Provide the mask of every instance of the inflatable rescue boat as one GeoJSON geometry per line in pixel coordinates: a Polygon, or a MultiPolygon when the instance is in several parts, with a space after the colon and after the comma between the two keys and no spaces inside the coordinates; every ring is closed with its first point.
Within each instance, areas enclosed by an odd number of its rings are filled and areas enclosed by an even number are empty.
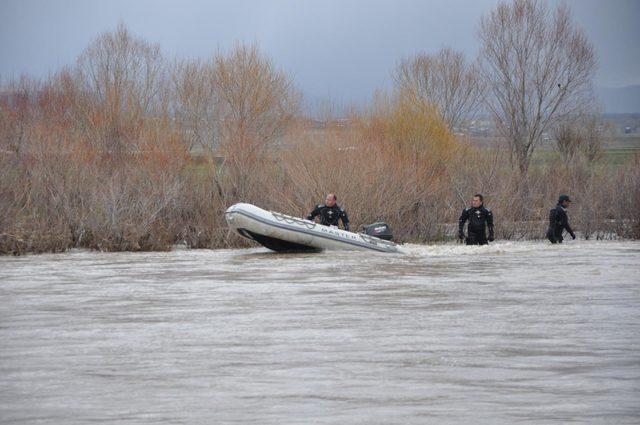
{"type": "Polygon", "coordinates": [[[343,230],[336,227],[323,225],[307,220],[265,210],[251,204],[243,203],[237,203],[226,210],[225,217],[229,227],[243,237],[254,241],[272,250],[280,252],[296,252],[328,250],[364,250],[393,253],[398,252],[397,244],[383,238],[391,239],[391,231],[385,223],[378,223],[365,227],[365,233],[355,233],[343,230]]]}

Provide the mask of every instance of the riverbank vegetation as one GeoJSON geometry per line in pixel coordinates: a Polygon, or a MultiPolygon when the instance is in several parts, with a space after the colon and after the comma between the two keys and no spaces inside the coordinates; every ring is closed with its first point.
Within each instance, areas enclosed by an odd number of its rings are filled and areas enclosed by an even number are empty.
{"type": "Polygon", "coordinates": [[[551,11],[530,0],[503,4],[481,22],[485,55],[472,64],[451,49],[402,61],[395,72],[396,88],[391,94],[378,93],[368,107],[340,119],[312,120],[304,116],[302,97],[289,76],[253,45],[241,45],[203,60],[168,60],[157,45],[132,35],[123,25],[91,42],[75,64],[42,81],[24,77],[4,83],[0,97],[0,253],[53,252],[79,247],[108,251],[166,250],[176,243],[195,248],[241,247],[244,243],[227,230],[224,209],[239,201],[294,215],[302,216],[328,192],[336,192],[355,227],[378,220],[390,222],[398,241],[425,242],[452,239],[458,215],[474,193],[481,192],[496,216],[496,237],[515,240],[543,237],[548,213],[560,193],[569,193],[574,201],[570,216],[574,227],[585,238],[640,238],[640,157],[636,154],[614,164],[603,155],[601,124],[588,89],[595,64],[591,47],[580,31],[572,25],[567,9],[551,11]],[[476,112],[485,104],[496,122],[497,134],[491,146],[478,146],[470,134],[461,135],[457,127],[476,112]],[[563,58],[530,58],[512,53],[530,51],[529,41],[537,49],[563,58]],[[536,149],[546,134],[553,136],[555,151],[536,149]],[[516,43],[501,51],[500,39],[516,43]],[[541,39],[551,24],[554,36],[541,39]],[[508,82],[511,75],[520,82],[512,87],[508,82]]]}

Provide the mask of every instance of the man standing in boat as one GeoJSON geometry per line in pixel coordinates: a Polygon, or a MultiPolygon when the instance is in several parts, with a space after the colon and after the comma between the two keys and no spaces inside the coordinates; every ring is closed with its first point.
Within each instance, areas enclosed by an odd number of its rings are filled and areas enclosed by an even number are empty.
{"type": "Polygon", "coordinates": [[[467,230],[466,245],[486,245],[490,242],[494,242],[494,231],[493,216],[492,212],[483,206],[483,196],[480,194],[475,194],[472,200],[472,206],[464,209],[459,219],[459,241],[465,240],[464,229],[465,222],[468,220],[469,222],[467,230]],[[485,229],[488,227],[489,237],[487,238],[485,229]]]}
{"type": "Polygon", "coordinates": [[[564,230],[567,230],[573,239],[577,239],[568,221],[567,209],[571,203],[569,196],[565,195],[560,195],[558,202],[555,208],[550,210],[549,221],[549,226],[546,235],[550,242],[554,244],[563,242],[563,234],[564,230]]]}
{"type": "Polygon", "coordinates": [[[328,226],[334,226],[338,227],[340,219],[343,222],[344,230],[349,230],[349,220],[346,211],[336,204],[337,198],[335,194],[330,193],[326,196],[325,203],[317,205],[312,212],[308,215],[307,220],[314,220],[316,216],[320,216],[320,224],[328,226]]]}

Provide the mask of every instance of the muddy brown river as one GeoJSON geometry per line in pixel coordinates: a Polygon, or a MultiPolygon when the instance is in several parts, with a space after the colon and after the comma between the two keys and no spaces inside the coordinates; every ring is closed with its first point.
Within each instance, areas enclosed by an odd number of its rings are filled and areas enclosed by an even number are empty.
{"type": "Polygon", "coordinates": [[[454,245],[406,246],[404,254],[334,253],[281,255],[260,248],[244,250],[177,250],[166,253],[101,253],[78,251],[63,254],[0,258],[0,424],[174,423],[330,424],[565,423],[640,424],[640,242],[569,242],[560,247],[541,242],[497,243],[485,248],[454,245]]]}

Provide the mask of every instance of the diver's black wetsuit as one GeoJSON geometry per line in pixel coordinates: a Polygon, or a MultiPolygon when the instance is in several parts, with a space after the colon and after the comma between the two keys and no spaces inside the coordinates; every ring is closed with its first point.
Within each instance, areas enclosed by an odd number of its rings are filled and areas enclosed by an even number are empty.
{"type": "Polygon", "coordinates": [[[466,241],[467,245],[484,245],[494,240],[494,231],[493,216],[491,211],[483,206],[477,207],[479,208],[471,207],[464,209],[459,219],[459,238],[464,240],[464,225],[467,220],[469,220],[466,241]],[[488,227],[489,233],[489,237],[487,241],[485,230],[485,227],[488,227]]]}
{"type": "Polygon", "coordinates": [[[349,231],[349,220],[346,211],[337,205],[330,207],[324,204],[318,204],[314,209],[307,218],[307,220],[314,220],[315,217],[319,215],[321,219],[321,224],[329,226],[338,226],[341,219],[345,230],[349,231]]]}
{"type": "Polygon", "coordinates": [[[566,209],[561,205],[557,203],[556,207],[550,210],[549,219],[549,226],[546,235],[549,240],[553,243],[563,243],[563,231],[566,229],[574,240],[576,237],[569,224],[566,209]]]}

